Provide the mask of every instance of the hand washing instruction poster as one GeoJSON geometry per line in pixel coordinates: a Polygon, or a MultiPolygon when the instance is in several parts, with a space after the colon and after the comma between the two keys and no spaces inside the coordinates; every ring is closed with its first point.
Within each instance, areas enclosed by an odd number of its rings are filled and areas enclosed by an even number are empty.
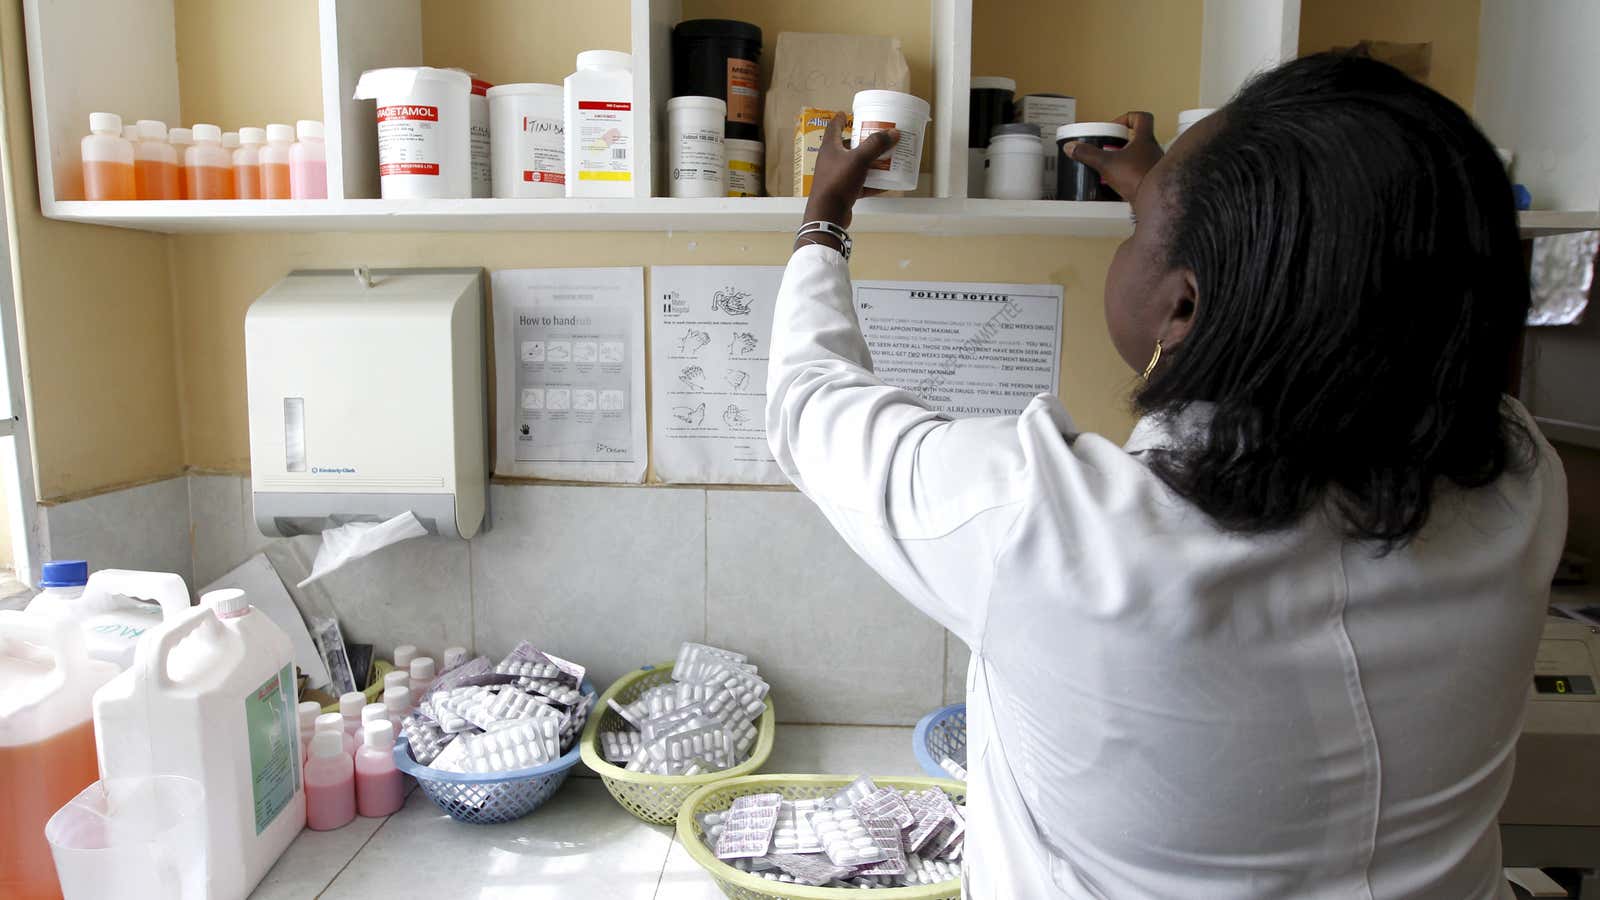
{"type": "Polygon", "coordinates": [[[651,267],[653,448],[656,475],[666,482],[788,484],[768,449],[765,430],[765,389],[775,300],[782,280],[783,267],[658,267],[651,267]]]}
{"type": "MultiPolygon", "coordinates": [[[[656,474],[665,482],[786,484],[767,446],[764,420],[766,383],[774,305],[783,275],[782,267],[652,267],[651,272],[653,447],[656,474]]],[[[1064,290],[1058,285],[1023,285],[861,281],[854,284],[854,303],[877,375],[887,383],[906,388],[934,408],[957,417],[1019,414],[1036,395],[1057,391],[1064,290]]]]}
{"type": "Polygon", "coordinates": [[[492,273],[496,370],[496,475],[616,482],[643,482],[648,459],[645,406],[643,271],[639,268],[503,270],[492,273]]]}

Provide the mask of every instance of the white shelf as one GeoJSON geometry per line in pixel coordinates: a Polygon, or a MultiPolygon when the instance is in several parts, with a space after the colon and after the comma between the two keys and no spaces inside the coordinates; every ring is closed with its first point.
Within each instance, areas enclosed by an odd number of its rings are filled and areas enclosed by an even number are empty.
{"type": "MultiPolygon", "coordinates": [[[[337,231],[609,231],[788,232],[800,223],[805,201],[801,198],[735,198],[702,200],[651,198],[608,200],[517,200],[493,199],[415,200],[55,202],[44,210],[50,218],[168,233],[199,233],[265,231],[323,232],[337,231]]],[[[892,232],[955,235],[1007,235],[1026,234],[1105,238],[1125,237],[1131,229],[1127,204],[910,198],[863,199],[857,206],[852,230],[859,233],[892,232]]]]}
{"type": "Polygon", "coordinates": [[[1571,210],[1561,211],[1533,210],[1519,213],[1520,230],[1524,238],[1529,238],[1592,230],[1600,230],[1600,211],[1571,210]]]}

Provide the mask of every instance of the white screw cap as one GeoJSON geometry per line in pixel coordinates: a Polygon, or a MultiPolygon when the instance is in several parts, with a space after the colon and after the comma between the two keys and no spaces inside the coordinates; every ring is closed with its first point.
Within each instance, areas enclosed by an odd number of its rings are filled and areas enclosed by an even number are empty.
{"type": "Polygon", "coordinates": [[[242,614],[248,611],[249,607],[247,596],[243,590],[235,589],[223,589],[208,593],[201,598],[202,604],[210,606],[215,614],[220,619],[231,618],[242,614]]]}
{"type": "Polygon", "coordinates": [[[339,699],[339,708],[341,716],[348,719],[359,718],[362,710],[366,704],[366,696],[360,692],[348,692],[341,695],[339,699]]]}
{"type": "Polygon", "coordinates": [[[113,113],[95,112],[90,114],[90,130],[95,133],[119,134],[124,130],[120,115],[113,113]]]}
{"type": "Polygon", "coordinates": [[[410,683],[409,674],[407,671],[399,670],[394,670],[385,674],[383,678],[383,684],[385,691],[392,688],[399,687],[409,687],[410,683]]]}
{"type": "Polygon", "coordinates": [[[187,128],[176,127],[169,130],[168,135],[169,143],[176,145],[183,145],[192,144],[194,140],[193,132],[187,128]]]}
{"type": "Polygon", "coordinates": [[[392,748],[394,744],[394,732],[392,723],[385,719],[365,723],[363,730],[363,740],[366,747],[382,750],[386,750],[392,748]]]}
{"type": "Polygon", "coordinates": [[[401,686],[388,688],[384,694],[384,704],[391,714],[405,714],[411,707],[411,693],[409,687],[401,686]]]}
{"type": "Polygon", "coordinates": [[[395,647],[393,655],[393,661],[397,669],[408,670],[412,660],[418,656],[418,649],[415,645],[403,644],[395,647]]]}
{"type": "Polygon", "coordinates": [[[435,675],[435,662],[431,657],[421,656],[412,660],[409,667],[411,682],[421,684],[431,681],[435,675]]]}
{"type": "Polygon", "coordinates": [[[167,127],[163,122],[156,120],[140,120],[136,123],[141,138],[147,140],[154,140],[167,141],[167,127]]]}
{"type": "Polygon", "coordinates": [[[316,720],[321,714],[321,706],[313,701],[305,701],[298,704],[297,711],[300,730],[304,733],[310,733],[314,728],[316,720]]]}
{"type": "Polygon", "coordinates": [[[213,124],[200,123],[193,126],[193,139],[198,142],[211,142],[220,143],[222,134],[220,127],[213,124]]]}
{"type": "Polygon", "coordinates": [[[335,713],[325,713],[317,716],[314,723],[315,732],[333,731],[342,732],[344,727],[344,721],[342,715],[335,713]]]}
{"type": "Polygon", "coordinates": [[[315,758],[335,758],[344,754],[342,735],[329,731],[319,731],[314,736],[310,744],[309,755],[315,758]]]}
{"type": "Polygon", "coordinates": [[[298,120],[295,127],[297,137],[301,140],[314,139],[319,141],[324,139],[323,123],[316,120],[298,120]]]}
{"type": "Polygon", "coordinates": [[[240,136],[238,132],[223,132],[221,141],[222,145],[225,149],[236,149],[240,144],[240,136]]]}
{"type": "Polygon", "coordinates": [[[286,124],[275,123],[267,125],[265,133],[268,142],[293,142],[295,135],[293,127],[286,124]]]}
{"type": "Polygon", "coordinates": [[[387,723],[388,719],[388,711],[386,705],[381,703],[371,703],[363,707],[361,713],[362,727],[374,721],[382,721],[387,723]]]}
{"type": "Polygon", "coordinates": [[[265,129],[258,127],[244,127],[240,129],[238,136],[241,145],[250,144],[264,144],[267,139],[265,129]]]}

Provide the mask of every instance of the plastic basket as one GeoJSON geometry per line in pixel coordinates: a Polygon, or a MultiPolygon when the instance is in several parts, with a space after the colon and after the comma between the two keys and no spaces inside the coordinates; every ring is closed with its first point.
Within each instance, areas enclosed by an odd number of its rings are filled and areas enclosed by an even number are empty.
{"type": "MultiPolygon", "coordinates": [[[[854,781],[852,776],[771,774],[736,778],[703,787],[688,797],[678,816],[676,828],[678,839],[694,861],[706,870],[726,896],[735,900],[859,900],[863,889],[814,887],[771,881],[739,870],[717,859],[706,843],[697,818],[700,814],[727,810],[739,796],[762,793],[777,793],[790,800],[808,799],[833,795],[854,781]]],[[[961,886],[958,878],[936,884],[872,890],[865,895],[884,900],[961,900],[961,886]]],[[[914,791],[936,788],[944,791],[954,803],[965,804],[966,785],[946,778],[873,778],[878,786],[914,791]]]]}
{"type": "Polygon", "coordinates": [[[706,785],[754,773],[765,763],[772,751],[775,729],[775,712],[770,696],[765,702],[765,710],[757,722],[758,738],[749,759],[724,771],[690,776],[668,776],[634,772],[604,760],[600,745],[601,732],[623,730],[631,727],[611,708],[608,701],[614,699],[620,704],[632,703],[648,688],[670,682],[673,663],[669,661],[637,670],[618,679],[599,699],[596,710],[592,713],[580,742],[583,763],[601,777],[607,789],[620,804],[637,818],[650,824],[671,825],[676,821],[679,808],[689,795],[706,785]]]}
{"type": "Polygon", "coordinates": [[[948,758],[966,768],[967,758],[966,703],[957,703],[937,709],[923,717],[916,726],[913,736],[913,749],[923,771],[932,777],[941,778],[952,777],[939,765],[942,760],[948,758]]]}
{"type": "MultiPolygon", "coordinates": [[[[559,759],[539,766],[511,771],[480,774],[445,772],[420,764],[411,756],[408,744],[402,741],[395,745],[394,756],[397,768],[416,779],[423,792],[442,810],[458,821],[474,824],[495,824],[511,821],[530,814],[544,804],[561,786],[580,758],[581,739],[559,759]]],[[[591,699],[596,691],[586,679],[580,688],[591,699]]],[[[596,712],[591,710],[591,721],[596,712]]]]}

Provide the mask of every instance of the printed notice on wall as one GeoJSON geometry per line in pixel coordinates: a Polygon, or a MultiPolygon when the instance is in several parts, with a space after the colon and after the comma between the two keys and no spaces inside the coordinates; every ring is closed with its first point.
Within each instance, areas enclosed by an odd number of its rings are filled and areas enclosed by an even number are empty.
{"type": "Polygon", "coordinates": [[[496,372],[496,475],[608,482],[642,482],[648,459],[644,397],[643,271],[637,268],[503,270],[492,273],[496,372]]]}
{"type": "Polygon", "coordinates": [[[1019,414],[1037,394],[1057,392],[1064,289],[1058,285],[1036,285],[859,281],[854,284],[854,303],[878,378],[909,390],[931,406],[956,418],[1019,414]]]}
{"type": "Polygon", "coordinates": [[[656,475],[666,482],[788,484],[769,451],[765,431],[765,392],[774,304],[782,279],[783,267],[651,267],[653,450],[656,475]]]}

